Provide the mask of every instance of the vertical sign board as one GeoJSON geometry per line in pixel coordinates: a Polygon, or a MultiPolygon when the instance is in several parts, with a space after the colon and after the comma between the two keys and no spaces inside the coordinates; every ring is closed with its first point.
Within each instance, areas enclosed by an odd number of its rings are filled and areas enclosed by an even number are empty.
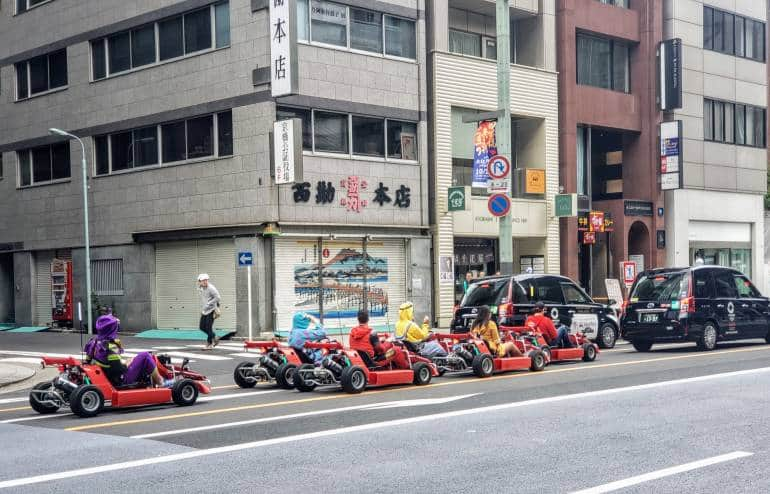
{"type": "Polygon", "coordinates": [[[682,80],[681,39],[678,38],[662,41],[659,46],[658,63],[659,61],[659,105],[661,110],[666,111],[682,108],[682,80]]]}
{"type": "Polygon", "coordinates": [[[554,215],[557,217],[575,217],[578,213],[578,198],[577,194],[557,194],[554,199],[554,215]]]}
{"type": "Polygon", "coordinates": [[[635,262],[631,261],[622,261],[621,264],[621,271],[623,275],[623,281],[627,288],[630,288],[633,284],[637,275],[637,266],[635,262]]]}
{"type": "Polygon", "coordinates": [[[271,97],[277,97],[298,93],[297,44],[297,29],[296,0],[269,0],[270,36],[271,42],[270,46],[271,68],[271,97]]]}
{"type": "Polygon", "coordinates": [[[281,120],[274,123],[273,142],[273,151],[274,157],[273,161],[274,171],[274,176],[276,185],[293,183],[297,181],[302,181],[303,175],[302,132],[302,125],[301,120],[297,118],[281,120]]]}
{"type": "Polygon", "coordinates": [[[447,199],[448,203],[448,212],[461,211],[471,211],[471,188],[467,186],[448,187],[448,195],[447,199]]]}
{"type": "Polygon", "coordinates": [[[659,131],[660,135],[660,158],[661,190],[670,190],[682,188],[682,171],[683,167],[682,158],[682,124],[681,120],[660,123],[659,131]]]}

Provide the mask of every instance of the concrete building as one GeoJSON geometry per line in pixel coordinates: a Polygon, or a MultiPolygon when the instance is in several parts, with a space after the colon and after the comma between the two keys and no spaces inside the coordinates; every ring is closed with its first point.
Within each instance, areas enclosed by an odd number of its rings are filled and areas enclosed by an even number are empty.
{"type": "Polygon", "coordinates": [[[661,266],[665,261],[665,251],[656,243],[656,232],[664,229],[664,219],[657,211],[664,206],[657,177],[658,161],[658,124],[663,116],[656,107],[657,73],[655,64],[657,47],[662,38],[663,0],[557,0],[560,139],[560,184],[564,193],[576,193],[581,196],[579,217],[561,219],[561,253],[562,273],[576,280],[596,297],[605,295],[604,279],[619,277],[619,261],[633,259],[642,267],[661,266]],[[593,228],[588,216],[598,218],[598,228],[593,228]]]}
{"type": "Polygon", "coordinates": [[[297,0],[297,93],[272,99],[268,0],[164,0],[154,1],[0,0],[0,153],[4,166],[0,187],[0,321],[13,317],[18,324],[46,325],[52,321],[52,259],[73,260],[72,302],[85,301],[80,146],[47,134],[53,126],[84,137],[88,164],[94,294],[102,305],[113,306],[127,328],[197,328],[199,309],[195,277],[205,271],[223,295],[223,315],[214,326],[245,333],[248,318],[246,270],[235,266],[238,251],[254,253],[254,331],[288,329],[294,311],[320,314],[329,328],[349,326],[358,308],[369,307],[376,325],[395,323],[398,305],[408,298],[430,313],[432,294],[428,207],[428,146],[424,8],[421,0],[297,0]],[[302,118],[304,175],[297,184],[276,186],[272,178],[270,133],[276,120],[289,117],[302,118]]]}
{"type": "MultiPolygon", "coordinates": [[[[433,153],[431,158],[434,249],[434,288],[437,319],[442,326],[448,325],[452,315],[453,301],[462,298],[464,275],[494,274],[499,268],[498,221],[487,210],[487,191],[482,182],[474,180],[474,164],[478,164],[481,144],[494,146],[494,132],[484,132],[497,122],[494,112],[497,108],[496,22],[494,1],[435,0],[428,2],[428,62],[430,79],[430,140],[433,153]],[[449,187],[469,186],[472,193],[467,210],[450,212],[447,203],[449,187]]],[[[552,212],[553,197],[558,192],[558,133],[555,13],[554,0],[511,0],[511,71],[512,159],[514,194],[511,210],[514,242],[514,265],[517,272],[532,268],[537,272],[560,273],[559,226],[552,212]],[[527,190],[527,177],[533,177],[527,190]]]]}
{"type": "Polygon", "coordinates": [[[683,131],[683,188],[666,192],[667,265],[689,265],[699,258],[708,263],[735,267],[751,277],[757,286],[765,290],[763,197],[767,187],[767,100],[766,29],[768,2],[764,0],[731,0],[695,1],[666,0],[664,4],[664,37],[682,39],[682,69],[683,107],[665,115],[665,121],[681,120],[683,131]]]}

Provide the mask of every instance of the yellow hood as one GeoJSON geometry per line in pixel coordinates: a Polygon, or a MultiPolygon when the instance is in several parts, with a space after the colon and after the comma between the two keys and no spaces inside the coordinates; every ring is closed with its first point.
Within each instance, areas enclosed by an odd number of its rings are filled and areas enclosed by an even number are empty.
{"type": "Polygon", "coordinates": [[[410,302],[406,302],[399,307],[399,320],[396,325],[395,333],[396,339],[405,339],[409,342],[414,343],[418,343],[424,340],[429,335],[429,329],[427,326],[422,328],[413,322],[414,312],[414,305],[410,302]]]}

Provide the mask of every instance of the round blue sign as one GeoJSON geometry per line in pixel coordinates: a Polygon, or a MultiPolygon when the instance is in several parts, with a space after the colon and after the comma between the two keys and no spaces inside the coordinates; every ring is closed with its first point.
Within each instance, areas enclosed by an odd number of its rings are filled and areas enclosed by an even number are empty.
{"type": "Polygon", "coordinates": [[[500,217],[507,215],[510,210],[511,204],[511,200],[507,195],[503,194],[494,194],[489,197],[488,202],[488,210],[493,216],[500,217]]]}

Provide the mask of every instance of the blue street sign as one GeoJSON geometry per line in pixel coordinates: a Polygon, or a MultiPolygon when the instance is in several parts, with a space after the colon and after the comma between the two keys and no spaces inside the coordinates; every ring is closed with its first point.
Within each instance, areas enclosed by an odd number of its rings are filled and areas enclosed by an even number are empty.
{"type": "Polygon", "coordinates": [[[239,267],[240,266],[251,266],[253,263],[253,256],[252,252],[239,252],[237,258],[239,267]]]}
{"type": "Polygon", "coordinates": [[[507,195],[503,194],[494,194],[489,197],[488,202],[488,210],[493,216],[500,217],[507,215],[510,210],[511,206],[511,200],[507,195]]]}

